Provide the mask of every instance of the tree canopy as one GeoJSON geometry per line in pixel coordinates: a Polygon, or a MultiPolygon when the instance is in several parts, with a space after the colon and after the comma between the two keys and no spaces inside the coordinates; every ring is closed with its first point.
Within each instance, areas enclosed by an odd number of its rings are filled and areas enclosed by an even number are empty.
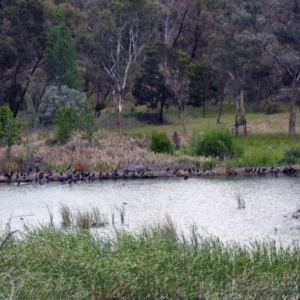
{"type": "Polygon", "coordinates": [[[300,75],[300,20],[300,1],[280,0],[267,1],[233,0],[222,1],[210,0],[105,0],[101,1],[69,0],[0,0],[0,105],[9,105],[15,118],[30,100],[36,112],[48,86],[66,86],[71,89],[85,91],[91,104],[99,113],[110,99],[116,108],[119,133],[122,133],[122,115],[124,103],[134,96],[139,104],[145,104],[151,109],[160,110],[161,120],[164,108],[171,103],[179,106],[183,120],[186,105],[202,106],[205,114],[205,103],[214,98],[222,100],[226,97],[234,100],[236,104],[235,123],[237,128],[242,125],[246,131],[246,107],[251,106],[257,110],[261,110],[264,102],[272,103],[280,88],[284,86],[290,91],[289,101],[290,111],[288,133],[294,136],[297,110],[297,94],[300,75]],[[147,49],[156,49],[153,53],[147,49]]]}

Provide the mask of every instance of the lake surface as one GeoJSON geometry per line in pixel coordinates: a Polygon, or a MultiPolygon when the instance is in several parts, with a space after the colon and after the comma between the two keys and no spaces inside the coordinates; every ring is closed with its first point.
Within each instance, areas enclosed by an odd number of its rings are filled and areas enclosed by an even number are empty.
{"type": "Polygon", "coordinates": [[[210,235],[217,236],[223,241],[234,241],[246,243],[252,240],[264,240],[268,238],[275,239],[283,244],[288,244],[300,241],[300,221],[291,217],[300,207],[300,179],[287,177],[276,178],[266,177],[251,177],[247,178],[191,178],[187,181],[180,178],[164,179],[128,180],[81,182],[72,185],[57,183],[53,183],[41,185],[33,183],[29,184],[8,184],[0,185],[0,228],[4,228],[7,221],[11,216],[11,229],[22,229],[23,224],[31,225],[50,222],[48,208],[53,212],[55,225],[60,226],[60,204],[68,205],[72,209],[89,209],[94,206],[98,207],[107,215],[110,222],[114,210],[116,223],[120,222],[120,218],[114,207],[121,207],[125,201],[125,228],[129,230],[137,230],[144,225],[165,221],[165,214],[170,215],[175,222],[179,231],[188,234],[191,225],[196,224],[203,235],[210,235]],[[237,195],[244,199],[246,205],[245,209],[238,209],[237,195]]]}

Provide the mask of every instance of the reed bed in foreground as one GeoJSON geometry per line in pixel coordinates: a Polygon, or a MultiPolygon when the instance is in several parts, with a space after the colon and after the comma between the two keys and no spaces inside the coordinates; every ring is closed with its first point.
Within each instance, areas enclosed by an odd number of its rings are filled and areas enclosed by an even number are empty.
{"type": "Polygon", "coordinates": [[[204,238],[198,234],[194,226],[190,238],[177,235],[174,225],[170,220],[166,223],[146,227],[137,233],[129,233],[118,230],[114,238],[95,237],[87,231],[66,230],[46,226],[28,230],[23,239],[10,239],[0,251],[0,297],[4,299],[143,299],[202,299],[298,299],[300,292],[300,248],[295,245],[285,248],[276,245],[274,241],[254,242],[247,246],[236,244],[223,244],[218,238],[204,238]]]}
{"type": "Polygon", "coordinates": [[[84,210],[78,209],[74,211],[72,211],[70,207],[68,205],[62,204],[61,203],[60,211],[62,222],[62,226],[64,227],[68,227],[72,225],[74,225],[79,229],[88,229],[92,227],[102,227],[108,224],[108,218],[105,214],[101,213],[101,211],[98,207],[94,207],[94,206],[88,211],[89,210],[84,210]]]}

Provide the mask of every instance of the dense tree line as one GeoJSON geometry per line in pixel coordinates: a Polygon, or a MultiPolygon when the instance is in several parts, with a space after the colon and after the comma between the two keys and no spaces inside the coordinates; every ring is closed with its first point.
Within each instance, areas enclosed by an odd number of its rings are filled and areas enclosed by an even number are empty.
{"type": "MultiPolygon", "coordinates": [[[[20,110],[30,107],[38,114],[40,107],[51,106],[47,98],[47,90],[64,86],[68,89],[84,92],[97,113],[104,108],[106,99],[113,99],[118,113],[118,131],[122,135],[122,114],[124,102],[130,97],[134,97],[137,105],[146,105],[151,109],[160,111],[160,122],[162,122],[164,108],[170,105],[177,105],[180,111],[183,125],[186,105],[201,107],[205,116],[205,102],[213,100],[222,104],[226,96],[234,99],[236,106],[235,122],[236,134],[241,125],[247,134],[247,126],[245,102],[260,110],[262,101],[272,105],[274,96],[282,86],[287,86],[290,91],[289,102],[290,106],[289,135],[295,135],[298,83],[300,76],[300,0],[292,0],[252,1],[246,0],[101,0],[0,0],[0,105],[8,105],[16,118],[20,110]]],[[[65,98],[61,95],[59,99],[63,102],[65,98]]],[[[52,105],[52,111],[59,109],[52,105]]]]}

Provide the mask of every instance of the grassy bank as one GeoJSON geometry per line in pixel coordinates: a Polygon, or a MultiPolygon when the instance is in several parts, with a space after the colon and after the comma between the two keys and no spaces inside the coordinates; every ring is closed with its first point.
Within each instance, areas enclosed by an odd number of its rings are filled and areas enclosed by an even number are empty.
{"type": "Polygon", "coordinates": [[[117,231],[114,238],[96,237],[85,230],[72,230],[56,229],[50,226],[28,229],[22,239],[10,238],[0,251],[0,299],[146,299],[298,299],[300,292],[300,278],[299,274],[300,250],[298,246],[291,246],[287,248],[276,247],[275,242],[253,242],[249,247],[236,244],[224,244],[215,238],[202,238],[193,226],[190,239],[177,234],[176,229],[171,220],[167,219],[166,223],[146,228],[135,234],[117,231]]]}
{"type": "MultiPolygon", "coordinates": [[[[165,117],[166,121],[164,125],[150,125],[145,121],[139,121],[139,112],[124,115],[124,136],[120,138],[117,134],[116,126],[110,127],[116,120],[109,115],[103,115],[99,121],[99,129],[94,135],[92,142],[83,141],[75,134],[66,145],[57,144],[53,146],[47,142],[53,137],[53,130],[39,130],[24,133],[21,144],[12,146],[10,161],[6,158],[5,147],[0,148],[0,173],[13,172],[23,172],[31,168],[35,170],[36,165],[45,172],[65,172],[70,164],[76,170],[90,170],[107,172],[115,170],[133,169],[139,167],[146,166],[152,169],[161,169],[173,166],[191,166],[202,167],[207,158],[190,155],[191,144],[196,137],[212,129],[221,127],[230,131],[233,125],[233,107],[226,108],[220,123],[216,125],[217,107],[208,109],[206,118],[202,118],[200,110],[194,109],[187,112],[187,135],[184,134],[178,114],[174,108],[167,111],[165,117]],[[150,152],[149,147],[151,133],[155,130],[166,133],[171,140],[176,131],[180,141],[180,147],[172,155],[150,152]],[[109,123],[107,120],[114,121],[109,123]]],[[[285,152],[294,149],[300,149],[300,140],[298,136],[292,138],[287,136],[287,129],[288,113],[283,113],[272,115],[267,115],[259,113],[249,113],[247,117],[249,134],[247,139],[242,137],[234,138],[234,142],[244,147],[244,153],[241,158],[222,161],[213,161],[214,165],[226,167],[237,167],[254,166],[258,167],[269,166],[276,166],[288,164],[284,159],[285,152]]],[[[300,164],[300,160],[295,160],[296,164],[300,164]]],[[[300,132],[299,125],[296,132],[300,132]]]]}

